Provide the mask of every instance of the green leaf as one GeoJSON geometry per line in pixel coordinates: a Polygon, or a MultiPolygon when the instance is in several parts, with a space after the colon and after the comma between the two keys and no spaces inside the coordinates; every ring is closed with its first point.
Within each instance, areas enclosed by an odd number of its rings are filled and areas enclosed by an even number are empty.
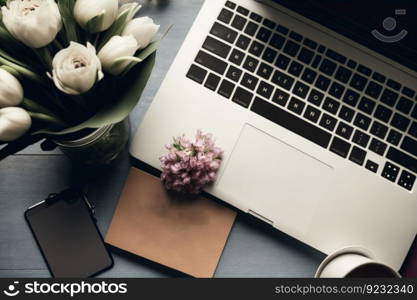
{"type": "Polygon", "coordinates": [[[102,13],[94,17],[87,22],[86,26],[86,30],[91,33],[95,33],[100,32],[102,27],[105,15],[105,12],[102,13]]]}
{"type": "Polygon", "coordinates": [[[76,22],[73,15],[74,8],[76,1],[77,0],[57,0],[58,6],[62,17],[64,30],[66,34],[66,39],[67,45],[65,46],[69,45],[69,42],[72,41],[78,42],[79,41],[78,34],[78,30],[76,22]]]}
{"type": "Polygon", "coordinates": [[[108,98],[106,102],[96,114],[86,121],[76,126],[60,131],[56,132],[48,130],[41,130],[32,134],[35,136],[41,135],[56,136],[60,136],[72,133],[88,128],[99,128],[111,124],[117,123],[125,119],[137,104],[144,89],[149,79],[155,63],[155,52],[144,61],[131,70],[124,78],[114,77],[108,79],[112,81],[118,79],[122,79],[118,83],[118,90],[113,94],[108,96],[108,98]]]}

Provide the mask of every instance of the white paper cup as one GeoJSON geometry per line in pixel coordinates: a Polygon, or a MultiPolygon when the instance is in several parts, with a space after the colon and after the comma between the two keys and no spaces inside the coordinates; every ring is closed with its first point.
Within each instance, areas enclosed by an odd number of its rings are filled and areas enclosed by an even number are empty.
{"type": "Polygon", "coordinates": [[[370,278],[368,277],[377,278],[401,278],[400,274],[386,264],[376,261],[372,253],[365,249],[360,247],[348,247],[337,251],[327,257],[320,265],[315,275],[316,278],[370,278]]]}

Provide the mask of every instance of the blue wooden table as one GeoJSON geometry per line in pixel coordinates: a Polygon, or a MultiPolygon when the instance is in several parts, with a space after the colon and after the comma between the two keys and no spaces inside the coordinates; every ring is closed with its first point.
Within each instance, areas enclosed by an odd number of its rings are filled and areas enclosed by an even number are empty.
{"type": "MultiPolygon", "coordinates": [[[[127,151],[120,162],[108,169],[97,171],[74,168],[67,158],[61,152],[43,153],[38,144],[18,154],[0,162],[0,277],[49,277],[49,273],[33,238],[24,220],[23,213],[30,206],[40,201],[50,193],[59,191],[74,184],[87,183],[89,199],[97,206],[97,216],[100,229],[104,235],[109,225],[130,166],[129,157],[127,151]]],[[[311,248],[243,214],[239,214],[216,272],[216,277],[311,277],[324,256],[311,248]]],[[[195,18],[204,0],[167,0],[151,1],[142,0],[143,7],[139,14],[151,16],[164,30],[170,23],[175,25],[163,44],[157,55],[157,63],[149,83],[138,105],[131,115],[132,129],[136,129],[143,117],[195,18]]],[[[115,265],[113,269],[102,274],[101,277],[170,277],[178,274],[147,261],[113,250],[115,265]]]]}

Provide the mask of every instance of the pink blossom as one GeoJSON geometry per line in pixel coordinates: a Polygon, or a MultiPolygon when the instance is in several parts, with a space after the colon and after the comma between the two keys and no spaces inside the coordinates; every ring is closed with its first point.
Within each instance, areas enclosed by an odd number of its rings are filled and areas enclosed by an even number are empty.
{"type": "Polygon", "coordinates": [[[196,138],[193,143],[183,135],[174,139],[172,144],[166,145],[166,149],[170,152],[160,158],[162,169],[161,179],[167,189],[180,193],[189,194],[199,194],[205,186],[214,183],[217,178],[217,173],[221,164],[223,156],[223,149],[216,147],[212,134],[204,134],[201,130],[197,130],[196,138]]]}

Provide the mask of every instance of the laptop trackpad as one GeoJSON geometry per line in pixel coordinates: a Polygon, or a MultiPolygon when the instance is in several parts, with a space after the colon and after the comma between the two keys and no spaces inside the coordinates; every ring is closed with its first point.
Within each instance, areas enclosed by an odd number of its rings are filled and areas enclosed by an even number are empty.
{"type": "Polygon", "coordinates": [[[220,180],[219,184],[232,203],[236,201],[256,213],[274,222],[276,227],[288,233],[304,235],[308,229],[310,223],[315,212],[326,193],[327,187],[331,182],[333,171],[332,167],[296,148],[248,124],[244,127],[230,159],[220,180]]]}

